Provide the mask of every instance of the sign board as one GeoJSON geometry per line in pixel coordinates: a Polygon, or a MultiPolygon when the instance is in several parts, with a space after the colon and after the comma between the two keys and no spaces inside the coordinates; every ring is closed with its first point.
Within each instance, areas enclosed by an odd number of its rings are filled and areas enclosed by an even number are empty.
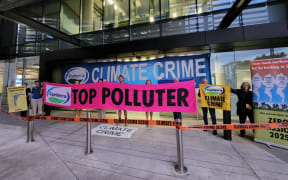
{"type": "Polygon", "coordinates": [[[22,86],[20,87],[8,87],[7,90],[8,104],[9,108],[9,112],[13,112],[26,111],[27,109],[26,89],[26,88],[22,86]]]}
{"type": "MultiPolygon", "coordinates": [[[[253,94],[253,98],[254,114],[255,122],[260,123],[275,123],[288,122],[288,59],[271,59],[273,60],[254,61],[250,62],[250,66],[252,75],[253,94]]],[[[278,129],[256,130],[255,135],[255,140],[280,147],[288,148],[288,131],[287,127],[282,129],[278,129]]]]}
{"type": "Polygon", "coordinates": [[[230,85],[214,85],[204,84],[200,84],[199,87],[200,87],[201,103],[201,107],[205,107],[212,108],[221,109],[226,111],[230,111],[231,110],[230,101],[231,93],[231,89],[230,85]]]}
{"type": "Polygon", "coordinates": [[[48,105],[76,109],[110,109],[125,110],[151,112],[180,112],[197,113],[196,99],[194,81],[184,81],[186,82],[170,83],[155,85],[135,85],[115,83],[107,82],[84,84],[73,85],[49,83],[45,82],[44,85],[44,103],[48,105]]]}
{"type": "Polygon", "coordinates": [[[70,65],[64,66],[63,73],[63,84],[74,84],[77,79],[81,84],[98,82],[99,78],[103,79],[108,82],[118,82],[118,77],[121,73],[124,76],[125,80],[128,84],[145,84],[145,80],[151,80],[152,84],[157,84],[168,83],[173,82],[174,78],[178,77],[180,81],[194,80],[197,88],[202,79],[206,78],[210,84],[211,83],[210,66],[210,54],[206,54],[202,55],[186,56],[176,57],[172,57],[160,58],[146,61],[116,62],[91,63],[87,64],[70,65]]]}
{"type": "Polygon", "coordinates": [[[91,130],[91,134],[93,135],[102,136],[112,137],[123,138],[131,138],[131,136],[139,129],[135,127],[120,126],[107,124],[99,124],[99,125],[91,130]]]}

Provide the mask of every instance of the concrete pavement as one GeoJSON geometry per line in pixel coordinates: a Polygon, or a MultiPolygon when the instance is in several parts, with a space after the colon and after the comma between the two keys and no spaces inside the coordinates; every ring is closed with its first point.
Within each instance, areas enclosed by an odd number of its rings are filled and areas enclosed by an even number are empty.
{"type": "Polygon", "coordinates": [[[96,136],[92,136],[92,145],[94,153],[89,155],[85,155],[85,133],[86,127],[85,123],[42,121],[35,122],[35,142],[31,143],[26,143],[26,130],[25,123],[22,123],[15,119],[1,113],[0,128],[0,180],[18,179],[25,180],[37,179],[46,180],[56,179],[67,180],[79,179],[83,180],[94,179],[100,180],[105,179],[117,179],[121,180],[140,179],[191,179],[195,180],[206,179],[220,180],[227,179],[239,180],[245,179],[249,180],[258,179],[268,180],[269,179],[288,179],[288,173],[287,171],[288,163],[280,159],[249,139],[250,138],[242,138],[234,133],[232,141],[227,141],[222,138],[222,131],[215,137],[211,132],[197,131],[183,131],[184,149],[184,163],[188,169],[188,173],[183,176],[177,174],[174,170],[173,165],[177,162],[176,151],[175,128],[137,126],[139,130],[129,139],[116,138],[96,136]]]}

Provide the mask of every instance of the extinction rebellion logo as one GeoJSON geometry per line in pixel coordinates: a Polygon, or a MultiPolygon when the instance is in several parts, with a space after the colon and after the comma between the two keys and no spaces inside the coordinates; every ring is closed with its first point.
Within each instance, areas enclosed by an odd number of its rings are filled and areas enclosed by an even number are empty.
{"type": "Polygon", "coordinates": [[[70,84],[74,84],[76,82],[74,81],[79,81],[81,85],[82,84],[85,84],[89,79],[89,73],[87,69],[82,67],[74,67],[69,69],[68,69],[65,74],[65,79],[66,83],[70,84]]]}
{"type": "Polygon", "coordinates": [[[68,106],[72,105],[71,104],[71,87],[60,87],[48,85],[46,87],[46,102],[49,103],[61,105],[68,106]]]}
{"type": "Polygon", "coordinates": [[[225,89],[221,87],[217,86],[209,86],[205,88],[205,92],[207,95],[216,96],[223,94],[225,91],[225,89]]]}

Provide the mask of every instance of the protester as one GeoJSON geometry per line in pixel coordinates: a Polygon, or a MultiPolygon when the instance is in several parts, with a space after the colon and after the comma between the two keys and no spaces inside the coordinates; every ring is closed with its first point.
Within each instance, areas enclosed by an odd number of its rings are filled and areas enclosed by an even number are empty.
{"type": "MultiPolygon", "coordinates": [[[[173,116],[175,121],[182,121],[182,116],[181,112],[173,112],[173,116]]],[[[179,78],[175,78],[174,81],[174,83],[178,83],[179,82],[179,78]]]]}
{"type": "MultiPolygon", "coordinates": [[[[44,84],[42,80],[40,83],[41,89],[40,93],[41,95],[43,97],[43,90],[44,84]]],[[[45,113],[44,106],[44,100],[42,103],[42,111],[44,111],[45,113]]],[[[44,99],[42,97],[42,100],[44,99]]]]}
{"type": "MultiPolygon", "coordinates": [[[[237,95],[238,96],[237,109],[237,113],[239,117],[239,120],[241,124],[244,124],[246,121],[247,115],[251,123],[254,123],[253,113],[252,102],[253,102],[252,93],[253,92],[249,91],[251,87],[249,83],[247,82],[243,82],[240,87],[240,89],[232,89],[231,87],[231,92],[237,95]]],[[[245,136],[245,130],[240,130],[240,136],[243,137],[245,136]]]]}
{"type": "MultiPolygon", "coordinates": [[[[206,125],[208,125],[208,118],[207,116],[208,112],[208,108],[209,110],[210,115],[212,122],[212,124],[217,124],[215,112],[215,109],[213,108],[202,107],[203,118],[205,126],[206,125]]],[[[205,78],[203,79],[202,80],[202,84],[208,84],[208,80],[205,78]]],[[[213,130],[213,134],[216,135],[217,135],[217,130],[213,130]]],[[[198,96],[201,97],[201,94],[199,89],[198,96]]]]}
{"type": "MultiPolygon", "coordinates": [[[[82,113],[82,109],[76,109],[75,112],[75,117],[81,117],[82,113]]],[[[79,85],[80,83],[79,79],[78,81],[77,79],[74,84],[79,85]]]]}
{"type": "Polygon", "coordinates": [[[26,111],[21,111],[21,116],[23,117],[27,117],[27,112],[28,111],[29,113],[30,105],[31,105],[30,98],[31,90],[32,89],[28,88],[28,84],[26,83],[23,84],[23,85],[26,89],[26,96],[27,106],[27,111],[26,111]]]}
{"type": "MultiPolygon", "coordinates": [[[[46,116],[50,116],[51,114],[51,106],[50,106],[46,104],[44,104],[44,98],[43,100],[43,108],[42,109],[45,115],[46,116]]],[[[41,82],[41,94],[43,97],[44,89],[44,82],[41,82]]]]}
{"type": "MultiPolygon", "coordinates": [[[[119,82],[122,84],[128,84],[124,82],[124,76],[123,75],[119,75],[118,78],[119,82]]],[[[122,112],[121,110],[118,110],[118,119],[121,120],[122,112]]],[[[126,122],[127,119],[127,111],[125,110],[123,110],[125,119],[126,122]]]]}
{"type": "Polygon", "coordinates": [[[41,89],[42,89],[40,85],[40,82],[39,81],[35,81],[35,85],[32,89],[32,93],[31,91],[32,96],[31,100],[32,108],[32,114],[35,115],[37,114],[37,108],[38,110],[38,114],[41,115],[42,115],[42,110],[43,102],[41,93],[41,89]]]}
{"type": "MultiPolygon", "coordinates": [[[[151,80],[146,80],[145,84],[147,85],[151,85],[152,84],[151,80]]],[[[146,112],[146,120],[148,120],[149,118],[149,112],[146,112]]],[[[153,112],[150,112],[150,119],[151,121],[153,117],[153,112]]],[[[147,126],[148,126],[148,125],[147,124],[147,126]]]]}
{"type": "MultiPolygon", "coordinates": [[[[97,112],[98,118],[105,118],[105,113],[104,109],[97,109],[97,112]]],[[[99,79],[98,82],[99,83],[103,82],[103,79],[99,79]]]]}

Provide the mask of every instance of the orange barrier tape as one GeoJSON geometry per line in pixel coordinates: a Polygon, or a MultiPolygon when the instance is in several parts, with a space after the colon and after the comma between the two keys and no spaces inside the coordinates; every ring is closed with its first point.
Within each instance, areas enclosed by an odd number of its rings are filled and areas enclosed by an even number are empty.
{"type": "Polygon", "coordinates": [[[29,116],[28,119],[28,121],[39,120],[44,120],[63,121],[82,122],[100,123],[113,124],[124,124],[141,125],[160,126],[180,126],[181,124],[181,122],[172,121],[158,120],[144,120],[126,119],[128,120],[120,119],[122,120],[116,119],[111,119],[93,118],[88,118],[70,117],[64,117],[46,116],[29,116]]]}
{"type": "Polygon", "coordinates": [[[184,130],[231,130],[250,129],[269,129],[284,128],[288,128],[288,123],[286,122],[284,123],[260,123],[242,124],[230,124],[212,125],[200,125],[184,126],[180,126],[179,129],[184,130]]]}
{"type": "Polygon", "coordinates": [[[161,126],[165,126],[176,127],[182,130],[229,130],[252,129],[271,129],[284,128],[288,128],[288,122],[280,123],[262,123],[240,124],[230,124],[208,125],[197,125],[185,126],[181,126],[181,122],[174,121],[158,120],[140,120],[130,119],[126,120],[112,119],[90,118],[68,117],[43,116],[28,116],[28,118],[22,117],[18,115],[13,114],[1,109],[0,108],[0,112],[4,113],[8,115],[16,118],[23,121],[28,122],[26,121],[41,120],[63,121],[82,122],[100,123],[113,124],[127,124],[138,125],[161,126]]]}
{"type": "Polygon", "coordinates": [[[181,126],[181,122],[174,121],[158,120],[140,120],[130,119],[126,120],[122,119],[121,120],[117,119],[112,119],[90,118],[68,117],[41,116],[29,116],[27,121],[40,120],[46,120],[61,121],[82,122],[100,123],[113,124],[126,124],[139,125],[160,126],[169,126],[176,127],[182,130],[230,130],[251,129],[269,129],[284,128],[288,128],[288,124],[287,122],[283,123],[264,123],[242,124],[231,124],[209,125],[199,125],[185,126],[181,126]]]}
{"type": "Polygon", "coordinates": [[[14,117],[20,120],[27,122],[27,118],[25,117],[20,116],[9,112],[2,109],[0,109],[0,112],[4,113],[12,117],[14,117]]]}

